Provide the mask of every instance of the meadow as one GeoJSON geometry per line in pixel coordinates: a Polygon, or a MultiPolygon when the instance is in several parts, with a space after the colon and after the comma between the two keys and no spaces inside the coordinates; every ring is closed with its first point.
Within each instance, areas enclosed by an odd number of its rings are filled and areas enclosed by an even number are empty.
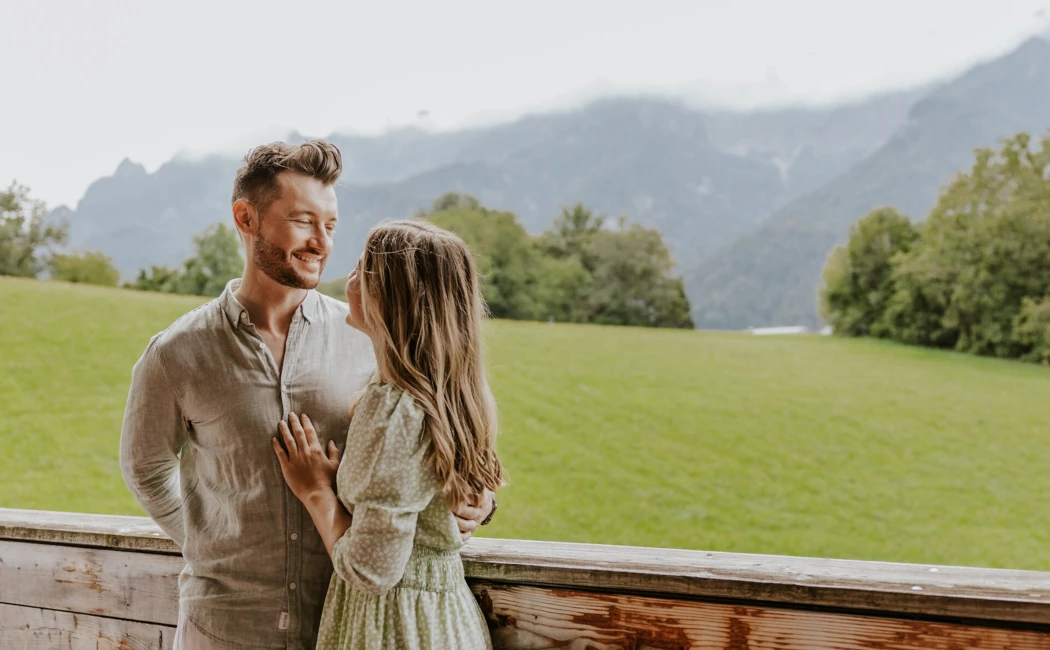
{"type": "MultiPolygon", "coordinates": [[[[500,451],[510,482],[499,494],[500,510],[486,536],[781,554],[1050,570],[1050,527],[1044,515],[1050,493],[1050,368],[875,342],[827,337],[758,337],[743,334],[495,321],[486,328],[489,368],[501,411],[500,451]]],[[[120,478],[116,448],[132,366],[150,337],[203,299],[0,277],[0,507],[142,515],[120,478]]]]}

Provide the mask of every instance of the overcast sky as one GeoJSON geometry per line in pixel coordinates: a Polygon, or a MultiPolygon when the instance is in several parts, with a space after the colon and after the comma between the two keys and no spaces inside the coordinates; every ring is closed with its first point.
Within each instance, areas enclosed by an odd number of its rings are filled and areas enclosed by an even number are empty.
{"type": "Polygon", "coordinates": [[[283,2],[49,0],[0,3],[0,76],[4,90],[0,105],[0,185],[17,179],[50,205],[75,204],[91,181],[111,173],[125,156],[154,169],[178,152],[237,151],[291,129],[319,137],[334,131],[372,132],[409,123],[444,128],[509,119],[526,112],[567,106],[604,93],[653,91],[741,106],[838,101],[954,75],[978,61],[1001,55],[1050,24],[1050,0],[657,0],[399,1],[283,2]]]}

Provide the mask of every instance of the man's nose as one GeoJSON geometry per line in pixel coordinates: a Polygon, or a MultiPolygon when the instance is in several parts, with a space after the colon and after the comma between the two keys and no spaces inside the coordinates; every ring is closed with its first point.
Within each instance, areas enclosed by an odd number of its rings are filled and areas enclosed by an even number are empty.
{"type": "Polygon", "coordinates": [[[315,228],[311,238],[311,244],[319,252],[326,254],[330,253],[333,246],[332,238],[324,225],[318,226],[320,227],[315,228]]]}

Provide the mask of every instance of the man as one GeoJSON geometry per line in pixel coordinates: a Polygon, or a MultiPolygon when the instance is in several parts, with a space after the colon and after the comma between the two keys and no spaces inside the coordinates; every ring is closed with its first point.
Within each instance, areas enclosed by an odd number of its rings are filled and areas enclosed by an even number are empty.
{"type": "MultiPolygon", "coordinates": [[[[231,281],[220,297],[191,312],[154,337],[135,366],[121,436],[120,460],[126,483],[148,514],[180,545],[187,565],[180,577],[180,613],[175,650],[312,649],[332,568],[325,547],[302,504],[287,490],[270,441],[289,413],[308,414],[326,445],[330,441],[343,448],[352,400],[376,370],[370,339],[345,324],[347,305],[314,292],[327,261],[338,216],[334,184],[342,171],[339,149],[321,140],[295,146],[277,143],[252,150],[235,177],[232,212],[247,252],[243,279],[231,281]]],[[[455,513],[465,540],[494,508],[490,493],[477,506],[455,513]]]]}

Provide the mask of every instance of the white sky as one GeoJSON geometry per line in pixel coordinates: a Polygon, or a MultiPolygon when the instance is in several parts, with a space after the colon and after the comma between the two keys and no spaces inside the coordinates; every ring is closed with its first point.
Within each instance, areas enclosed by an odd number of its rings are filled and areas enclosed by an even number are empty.
{"type": "Polygon", "coordinates": [[[50,204],[75,204],[92,180],[111,173],[125,156],[152,169],[181,151],[242,150],[291,129],[320,137],[336,130],[370,132],[417,122],[418,111],[429,111],[428,126],[446,128],[512,118],[525,112],[569,105],[597,94],[649,90],[746,106],[788,102],[829,102],[953,75],[978,61],[1000,55],[1050,24],[1050,0],[635,0],[403,1],[279,2],[66,0],[4,1],[0,3],[0,186],[16,179],[50,204]]]}

